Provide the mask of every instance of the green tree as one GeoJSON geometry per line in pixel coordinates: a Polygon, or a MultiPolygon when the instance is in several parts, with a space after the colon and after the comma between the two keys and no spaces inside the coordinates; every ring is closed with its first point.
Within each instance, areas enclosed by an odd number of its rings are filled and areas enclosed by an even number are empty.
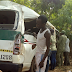
{"type": "Polygon", "coordinates": [[[57,29],[61,31],[61,30],[65,30],[66,31],[66,35],[69,36],[72,32],[72,0],[67,0],[65,1],[65,5],[63,5],[61,9],[58,10],[58,13],[56,17],[52,16],[50,16],[54,19],[52,20],[51,21],[51,22],[57,29]]]}
{"type": "Polygon", "coordinates": [[[31,0],[31,6],[30,7],[37,12],[37,13],[46,15],[48,17],[49,21],[51,20],[50,17],[54,12],[54,15],[56,15],[58,10],[59,9],[63,6],[61,5],[65,3],[65,0],[31,0]]]}
{"type": "Polygon", "coordinates": [[[28,7],[30,7],[30,3],[31,5],[30,0],[9,0],[17,3],[18,3],[22,5],[24,5],[28,7]]]}

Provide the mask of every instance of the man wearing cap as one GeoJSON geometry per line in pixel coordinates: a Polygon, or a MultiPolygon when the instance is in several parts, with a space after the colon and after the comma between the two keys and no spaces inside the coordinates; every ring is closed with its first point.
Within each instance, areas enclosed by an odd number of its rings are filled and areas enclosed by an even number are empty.
{"type": "Polygon", "coordinates": [[[63,64],[63,53],[65,49],[66,39],[67,41],[67,35],[66,37],[65,32],[66,31],[62,30],[61,35],[58,41],[57,54],[57,64],[58,66],[62,66],[63,64]]]}

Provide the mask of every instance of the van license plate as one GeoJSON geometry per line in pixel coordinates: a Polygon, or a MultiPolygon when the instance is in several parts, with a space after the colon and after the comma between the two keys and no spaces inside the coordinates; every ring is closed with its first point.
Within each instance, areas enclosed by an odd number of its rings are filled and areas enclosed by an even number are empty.
{"type": "Polygon", "coordinates": [[[0,55],[0,60],[8,61],[12,61],[12,55],[0,55]]]}

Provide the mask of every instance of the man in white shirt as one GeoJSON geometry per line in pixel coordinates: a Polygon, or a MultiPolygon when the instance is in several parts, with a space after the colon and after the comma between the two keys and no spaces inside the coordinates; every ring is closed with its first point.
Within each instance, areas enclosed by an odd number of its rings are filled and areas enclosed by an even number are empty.
{"type": "Polygon", "coordinates": [[[42,15],[40,16],[39,16],[36,22],[37,24],[36,25],[38,29],[39,27],[40,31],[38,32],[37,39],[37,46],[35,58],[36,58],[36,69],[37,67],[36,72],[45,72],[46,65],[47,61],[47,57],[49,52],[50,42],[50,30],[46,28],[47,17],[43,15],[42,15]]]}
{"type": "Polygon", "coordinates": [[[67,38],[65,47],[64,56],[65,57],[64,64],[64,65],[68,66],[66,65],[70,65],[69,58],[70,49],[69,44],[70,41],[69,38],[67,38]]]}

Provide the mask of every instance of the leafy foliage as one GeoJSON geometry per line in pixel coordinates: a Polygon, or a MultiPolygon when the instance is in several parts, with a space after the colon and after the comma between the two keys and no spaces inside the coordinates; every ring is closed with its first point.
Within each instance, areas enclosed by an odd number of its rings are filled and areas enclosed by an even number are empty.
{"type": "Polygon", "coordinates": [[[71,32],[72,34],[72,0],[66,0],[65,2],[65,6],[64,4],[61,9],[58,10],[58,13],[56,18],[51,21],[51,23],[53,23],[56,27],[57,29],[61,31],[61,30],[65,30],[66,31],[66,35],[71,39],[72,39],[71,35],[72,37],[71,32]]]}

